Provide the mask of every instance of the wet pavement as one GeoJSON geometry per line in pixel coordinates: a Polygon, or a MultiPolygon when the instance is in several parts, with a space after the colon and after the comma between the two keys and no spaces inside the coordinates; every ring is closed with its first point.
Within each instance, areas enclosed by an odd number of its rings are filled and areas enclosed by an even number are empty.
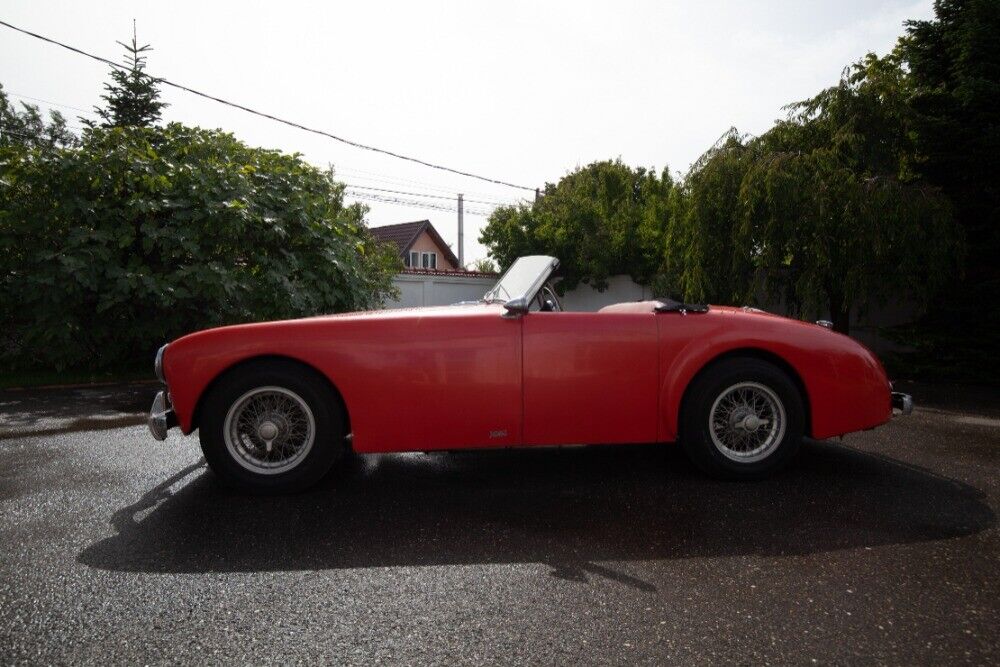
{"type": "Polygon", "coordinates": [[[220,489],[203,462],[196,438],[172,433],[165,443],[153,442],[142,423],[156,386],[134,385],[0,393],[0,663],[166,663],[576,663],[624,664],[789,663],[996,664],[1000,647],[1000,544],[995,523],[1000,494],[1000,396],[988,390],[911,386],[919,409],[910,417],[840,441],[809,442],[791,467],[771,480],[749,484],[715,482],[694,471],[675,446],[641,446],[353,457],[307,494],[282,497],[249,497],[220,489]]]}

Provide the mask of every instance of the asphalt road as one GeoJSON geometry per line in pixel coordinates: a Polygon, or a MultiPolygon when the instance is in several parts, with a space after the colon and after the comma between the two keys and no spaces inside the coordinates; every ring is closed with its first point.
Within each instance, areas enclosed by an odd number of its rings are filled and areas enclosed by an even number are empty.
{"type": "Polygon", "coordinates": [[[915,387],[919,411],[875,431],[828,442],[808,443],[792,467],[772,480],[750,484],[722,483],[703,478],[671,447],[632,447],[356,457],[311,492],[294,497],[248,497],[220,490],[203,463],[196,439],[173,435],[156,444],[139,423],[155,388],[147,386],[0,393],[0,663],[407,663],[626,664],[783,663],[997,664],[1000,659],[1000,545],[995,518],[1000,501],[1000,402],[996,393],[915,387]]]}

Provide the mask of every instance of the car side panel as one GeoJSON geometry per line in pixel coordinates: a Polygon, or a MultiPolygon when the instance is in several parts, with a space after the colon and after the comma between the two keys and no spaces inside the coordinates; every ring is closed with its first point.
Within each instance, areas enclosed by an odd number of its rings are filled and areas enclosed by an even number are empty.
{"type": "Polygon", "coordinates": [[[820,439],[874,427],[887,421],[891,417],[890,386],[880,363],[868,350],[848,337],[812,324],[764,314],[744,314],[739,309],[714,308],[707,314],[661,313],[658,317],[660,340],[661,377],[659,439],[667,441],[676,440],[683,393],[699,371],[718,357],[739,350],[759,351],[779,357],[793,369],[804,385],[810,413],[809,436],[820,439]]]}
{"type": "Polygon", "coordinates": [[[675,441],[683,393],[697,373],[719,356],[738,350],[757,350],[777,356],[792,367],[803,383],[810,412],[809,433],[818,439],[878,426],[891,417],[890,388],[884,371],[875,356],[850,338],[811,324],[729,308],[714,308],[706,314],[620,312],[590,313],[532,313],[523,318],[503,318],[499,307],[472,307],[464,309],[420,309],[224,327],[195,333],[172,342],[163,357],[172,405],[185,434],[195,427],[195,407],[212,381],[235,364],[254,357],[275,355],[298,360],[318,370],[338,388],[347,405],[357,452],[379,452],[513,445],[675,441]],[[526,386],[522,395],[522,326],[540,335],[524,348],[526,386]],[[653,328],[634,327],[632,318],[646,318],[653,328]],[[522,438],[522,411],[527,410],[522,438]]]}
{"type": "Polygon", "coordinates": [[[659,375],[656,315],[650,312],[638,314],[555,312],[534,312],[523,316],[524,376],[524,443],[530,445],[637,443],[655,441],[657,432],[657,399],[659,375]]]}
{"type": "Polygon", "coordinates": [[[240,361],[271,354],[298,360],[318,370],[338,388],[347,406],[353,434],[352,446],[361,453],[518,445],[521,441],[521,321],[502,318],[496,308],[454,312],[446,310],[366,317],[355,320],[325,318],[223,328],[201,332],[175,341],[168,347],[164,361],[171,398],[183,431],[190,432],[196,403],[214,378],[240,361]]]}

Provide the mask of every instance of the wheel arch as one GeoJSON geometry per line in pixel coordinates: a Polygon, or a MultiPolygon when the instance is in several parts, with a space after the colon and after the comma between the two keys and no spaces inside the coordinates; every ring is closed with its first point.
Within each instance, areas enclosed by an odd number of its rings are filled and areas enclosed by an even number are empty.
{"type": "Polygon", "coordinates": [[[812,435],[812,410],[808,391],[801,375],[793,365],[779,355],[771,351],[760,348],[750,347],[739,347],[719,354],[705,362],[685,385],[675,418],[679,430],[686,404],[692,387],[697,379],[719,364],[734,359],[756,359],[776,366],[790,378],[798,391],[803,404],[805,429],[808,435],[812,435]]]}
{"type": "Polygon", "coordinates": [[[207,384],[198,397],[192,416],[191,431],[197,429],[200,424],[202,406],[206,398],[211,392],[223,379],[231,374],[264,362],[278,362],[295,367],[317,378],[329,388],[339,403],[345,420],[345,435],[352,433],[350,413],[342,393],[331,379],[324,373],[312,365],[299,359],[289,356],[277,354],[264,354],[245,358],[223,369],[207,384]]]}

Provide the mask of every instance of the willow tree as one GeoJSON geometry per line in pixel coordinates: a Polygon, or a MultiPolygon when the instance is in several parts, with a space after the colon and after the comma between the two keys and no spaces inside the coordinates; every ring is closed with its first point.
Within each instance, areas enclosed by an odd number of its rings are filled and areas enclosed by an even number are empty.
{"type": "Polygon", "coordinates": [[[779,153],[760,158],[748,172],[739,194],[744,206],[742,222],[734,238],[736,247],[749,249],[750,260],[758,266],[757,280],[772,294],[813,312],[828,310],[836,331],[849,332],[851,311],[898,296],[925,298],[935,291],[955,258],[954,232],[949,201],[927,185],[905,183],[889,175],[862,175],[843,165],[831,151],[819,150],[807,154],[779,153]]]}
{"type": "Polygon", "coordinates": [[[948,200],[935,188],[920,180],[912,170],[916,158],[906,97],[909,83],[896,55],[880,58],[872,55],[846,70],[839,84],[806,101],[790,106],[790,116],[754,142],[756,153],[739,190],[741,220],[732,241],[756,268],[758,281],[771,294],[815,312],[829,311],[836,330],[848,332],[851,312],[898,295],[917,301],[927,300],[941,286],[943,278],[957,266],[962,246],[948,200]]]}
{"type": "Polygon", "coordinates": [[[741,216],[740,189],[752,159],[753,149],[741,134],[733,128],[696,162],[672,203],[672,214],[665,236],[664,258],[659,291],[678,294],[690,300],[723,303],[746,300],[750,292],[754,268],[747,253],[733,242],[741,216]]]}

